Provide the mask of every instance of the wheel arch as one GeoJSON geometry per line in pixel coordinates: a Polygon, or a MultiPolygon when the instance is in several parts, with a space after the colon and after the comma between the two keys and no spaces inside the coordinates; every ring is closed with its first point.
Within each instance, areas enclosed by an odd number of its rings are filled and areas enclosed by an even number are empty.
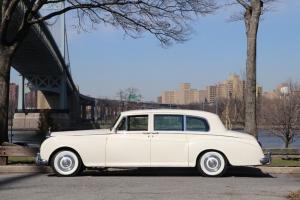
{"type": "Polygon", "coordinates": [[[48,161],[48,165],[50,165],[54,155],[58,152],[64,150],[68,150],[74,153],[78,156],[78,158],[82,165],[84,165],[84,162],[83,164],[82,159],[79,153],[73,148],[66,146],[62,146],[64,147],[60,147],[55,150],[51,153],[48,161]]]}
{"type": "Polygon", "coordinates": [[[202,156],[204,154],[211,151],[220,153],[224,158],[227,165],[231,165],[226,155],[221,150],[213,149],[206,149],[202,151],[198,154],[198,155],[196,159],[195,166],[193,167],[197,167],[197,166],[199,162],[199,160],[202,156]]]}

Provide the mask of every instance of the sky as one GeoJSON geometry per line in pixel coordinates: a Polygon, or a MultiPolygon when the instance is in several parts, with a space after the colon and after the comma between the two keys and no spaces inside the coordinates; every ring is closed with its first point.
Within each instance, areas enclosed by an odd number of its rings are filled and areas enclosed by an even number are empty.
{"type": "MultiPolygon", "coordinates": [[[[117,92],[121,89],[133,87],[139,90],[145,101],[155,101],[162,91],[177,89],[180,83],[185,82],[191,83],[193,88],[200,89],[226,79],[233,73],[240,75],[245,73],[246,49],[246,39],[243,21],[233,22],[228,21],[234,9],[228,7],[206,17],[200,17],[192,23],[193,31],[189,41],[182,44],[174,44],[167,48],[162,48],[158,40],[151,35],[146,33],[143,37],[136,39],[131,38],[116,28],[100,25],[94,30],[78,33],[71,24],[67,24],[71,67],[72,75],[82,94],[103,98],[117,98],[117,92]]],[[[300,0],[281,0],[271,11],[264,15],[259,28],[257,56],[257,82],[263,86],[265,92],[273,89],[280,83],[290,79],[300,82],[300,0]]],[[[13,80],[17,77],[14,71],[13,80]]]]}

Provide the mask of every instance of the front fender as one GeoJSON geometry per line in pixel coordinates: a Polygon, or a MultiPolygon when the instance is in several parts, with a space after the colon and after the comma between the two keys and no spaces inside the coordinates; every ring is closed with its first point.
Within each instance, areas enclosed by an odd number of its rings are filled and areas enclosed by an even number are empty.
{"type": "Polygon", "coordinates": [[[50,157],[57,149],[64,148],[69,148],[74,150],[80,157],[83,163],[86,167],[105,166],[105,156],[106,136],[104,135],[88,135],[84,136],[59,136],[51,137],[45,140],[42,144],[40,150],[40,155],[41,159],[46,160],[49,164],[50,157]]]}

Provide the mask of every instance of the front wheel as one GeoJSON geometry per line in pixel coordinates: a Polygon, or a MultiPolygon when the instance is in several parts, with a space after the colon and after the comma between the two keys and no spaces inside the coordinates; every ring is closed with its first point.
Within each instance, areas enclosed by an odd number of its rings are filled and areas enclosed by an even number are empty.
{"type": "Polygon", "coordinates": [[[199,158],[197,165],[197,168],[202,175],[207,176],[212,176],[210,177],[218,176],[222,176],[226,171],[227,167],[227,163],[226,159],[221,153],[214,151],[210,151],[205,153],[199,158]]]}
{"type": "Polygon", "coordinates": [[[81,171],[82,167],[82,163],[80,157],[76,154],[73,152],[69,150],[64,150],[57,152],[53,157],[51,163],[51,165],[56,174],[57,174],[60,176],[73,176],[77,174],[81,171]]]}

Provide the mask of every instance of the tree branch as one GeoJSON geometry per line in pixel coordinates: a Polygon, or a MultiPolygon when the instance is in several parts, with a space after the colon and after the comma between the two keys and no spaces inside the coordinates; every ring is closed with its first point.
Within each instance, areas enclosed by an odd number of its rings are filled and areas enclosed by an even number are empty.
{"type": "Polygon", "coordinates": [[[0,27],[1,35],[1,42],[6,45],[7,45],[8,41],[7,40],[7,34],[9,22],[10,22],[13,14],[16,9],[17,6],[20,0],[10,0],[12,1],[3,2],[2,9],[2,19],[0,27]]]}
{"type": "Polygon", "coordinates": [[[235,0],[247,10],[251,8],[251,6],[243,0],[235,0]]]}

